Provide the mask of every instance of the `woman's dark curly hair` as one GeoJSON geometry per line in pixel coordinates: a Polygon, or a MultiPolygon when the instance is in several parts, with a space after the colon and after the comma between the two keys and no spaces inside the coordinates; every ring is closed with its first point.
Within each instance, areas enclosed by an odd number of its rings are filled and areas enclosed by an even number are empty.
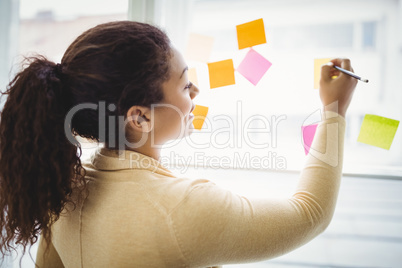
{"type": "Polygon", "coordinates": [[[164,32],[151,25],[128,21],[119,21],[99,25],[84,32],[70,45],[59,64],[54,63],[41,56],[26,59],[24,67],[9,84],[3,95],[7,95],[7,100],[1,113],[0,131],[0,227],[2,231],[0,237],[0,251],[3,255],[15,249],[15,245],[22,245],[25,252],[27,246],[36,242],[40,233],[49,242],[51,238],[51,226],[59,217],[67,202],[73,202],[70,195],[75,187],[85,189],[85,170],[80,163],[81,148],[75,137],[77,135],[101,142],[109,142],[108,120],[114,116],[124,116],[130,107],[134,105],[150,106],[163,100],[162,83],[169,78],[169,62],[171,55],[170,41],[164,32]],[[65,119],[68,111],[80,104],[89,103],[98,105],[101,101],[106,105],[114,104],[115,109],[81,109],[75,113],[65,132],[65,119]],[[105,120],[103,126],[98,121],[105,120]]]}

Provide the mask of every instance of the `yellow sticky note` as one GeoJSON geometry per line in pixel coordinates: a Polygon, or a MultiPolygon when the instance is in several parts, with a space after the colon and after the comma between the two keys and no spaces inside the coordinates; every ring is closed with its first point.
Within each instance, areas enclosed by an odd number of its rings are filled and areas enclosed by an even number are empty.
{"type": "Polygon", "coordinates": [[[319,89],[319,84],[321,73],[321,66],[324,64],[328,63],[331,59],[332,58],[321,58],[319,59],[314,59],[314,89],[319,89]]]}
{"type": "Polygon", "coordinates": [[[198,79],[197,75],[196,68],[189,68],[188,71],[188,77],[190,82],[191,82],[198,87],[199,86],[198,83],[198,79]]]}
{"type": "Polygon", "coordinates": [[[185,54],[185,58],[188,60],[192,60],[202,62],[208,62],[213,48],[214,38],[209,36],[199,35],[200,34],[191,33],[188,38],[188,40],[185,54]]]}
{"type": "Polygon", "coordinates": [[[201,130],[208,112],[209,107],[199,105],[195,105],[195,107],[192,113],[194,114],[193,124],[195,129],[201,130]]]}
{"type": "Polygon", "coordinates": [[[264,26],[263,19],[259,19],[247,23],[241,24],[236,26],[238,42],[238,45],[239,49],[250,47],[261,44],[266,43],[266,39],[265,30],[264,26]]]}
{"type": "Polygon", "coordinates": [[[379,116],[376,115],[366,114],[364,118],[358,138],[358,142],[364,143],[385,149],[389,150],[399,125],[399,121],[379,116]]]}
{"type": "Polygon", "coordinates": [[[210,84],[210,89],[235,84],[234,67],[232,58],[227,60],[220,61],[218,62],[208,63],[209,76],[210,84]]]}

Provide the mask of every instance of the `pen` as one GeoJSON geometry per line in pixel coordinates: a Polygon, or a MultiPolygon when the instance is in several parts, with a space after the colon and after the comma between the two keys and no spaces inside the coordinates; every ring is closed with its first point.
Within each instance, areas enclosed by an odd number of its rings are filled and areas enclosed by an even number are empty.
{"type": "Polygon", "coordinates": [[[342,68],[334,65],[334,68],[346,74],[359,80],[363,82],[368,83],[369,81],[368,79],[362,78],[349,71],[342,68]]]}

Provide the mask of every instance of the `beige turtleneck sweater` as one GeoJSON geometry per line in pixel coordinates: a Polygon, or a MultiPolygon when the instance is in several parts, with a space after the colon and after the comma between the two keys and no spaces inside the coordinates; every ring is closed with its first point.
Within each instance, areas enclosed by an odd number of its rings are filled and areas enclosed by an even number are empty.
{"type": "Polygon", "coordinates": [[[154,159],[132,151],[125,151],[119,156],[116,151],[103,148],[98,150],[84,166],[87,172],[88,184],[88,195],[75,193],[76,207],[68,206],[59,219],[52,227],[52,243],[48,254],[44,256],[45,242],[41,239],[37,256],[37,263],[41,268],[52,267],[84,268],[93,267],[204,267],[216,265],[259,261],[280,256],[303,245],[325,230],[330,222],[334,211],[341,178],[345,124],[344,118],[333,112],[325,112],[326,118],[320,123],[304,168],[301,173],[297,189],[292,197],[280,199],[254,199],[238,195],[224,189],[205,179],[192,180],[175,176],[154,159]]]}

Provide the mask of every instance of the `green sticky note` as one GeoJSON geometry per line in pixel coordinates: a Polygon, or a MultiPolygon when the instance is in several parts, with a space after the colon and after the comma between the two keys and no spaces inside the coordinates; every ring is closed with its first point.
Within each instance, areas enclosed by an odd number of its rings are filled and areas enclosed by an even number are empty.
{"type": "Polygon", "coordinates": [[[379,116],[376,115],[366,114],[364,118],[358,138],[358,142],[364,143],[385,149],[389,150],[399,125],[399,121],[379,116]]]}

